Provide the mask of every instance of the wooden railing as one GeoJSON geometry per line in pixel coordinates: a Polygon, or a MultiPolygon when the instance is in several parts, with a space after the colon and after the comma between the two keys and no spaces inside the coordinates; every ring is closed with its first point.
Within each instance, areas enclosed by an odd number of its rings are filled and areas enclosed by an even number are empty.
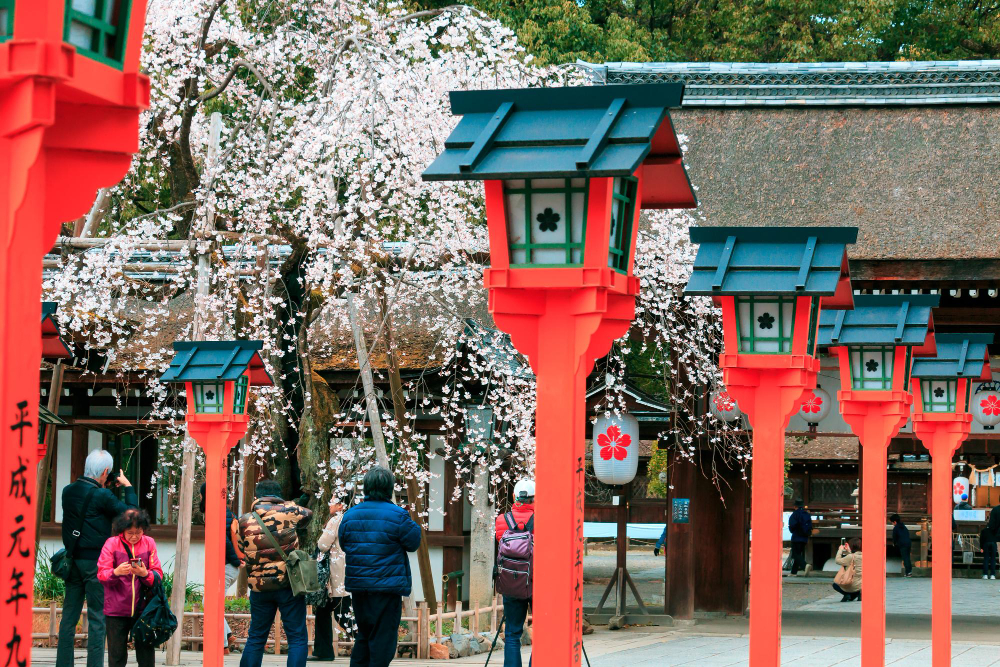
{"type": "MultiPolygon", "coordinates": [[[[464,620],[468,620],[469,632],[477,637],[481,631],[488,630],[491,635],[496,633],[503,611],[502,597],[497,596],[489,607],[480,607],[478,603],[468,609],[459,601],[453,611],[444,611],[440,606],[433,615],[423,601],[417,603],[416,616],[403,616],[400,622],[406,622],[411,629],[416,624],[413,641],[399,641],[398,646],[413,646],[417,659],[429,659],[430,638],[434,636],[439,644],[444,638],[444,621],[452,621],[455,628],[464,627],[464,620]]],[[[34,607],[32,611],[38,614],[48,612],[48,633],[33,633],[32,639],[46,640],[50,647],[57,646],[59,619],[63,609],[52,602],[46,607],[34,607]]],[[[287,642],[282,640],[282,625],[279,613],[275,618],[271,634],[264,647],[272,646],[276,655],[280,655],[287,642]]],[[[187,643],[195,650],[202,650],[203,636],[182,636],[182,643],[187,643]]],[[[75,639],[85,639],[89,630],[85,605],[82,614],[82,633],[75,634],[75,639]]],[[[248,613],[225,613],[225,618],[229,620],[243,620],[252,618],[248,613]]],[[[334,650],[336,654],[341,645],[352,646],[352,641],[339,641],[339,633],[334,633],[334,650]]],[[[184,612],[184,618],[203,618],[203,612],[184,612]]],[[[247,639],[233,636],[236,644],[245,644],[247,639]]],[[[309,607],[307,615],[307,622],[316,620],[309,607]]],[[[307,642],[311,646],[315,642],[311,639],[307,642]]],[[[183,632],[183,623],[178,631],[183,632]]]]}

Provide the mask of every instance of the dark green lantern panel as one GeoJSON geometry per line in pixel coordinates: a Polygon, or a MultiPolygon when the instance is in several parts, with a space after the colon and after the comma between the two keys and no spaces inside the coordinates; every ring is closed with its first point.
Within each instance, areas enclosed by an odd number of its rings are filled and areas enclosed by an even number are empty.
{"type": "Polygon", "coordinates": [[[511,267],[562,267],[583,265],[587,207],[587,194],[588,180],[583,178],[509,180],[504,182],[504,190],[510,254],[511,267]]]}
{"type": "Polygon", "coordinates": [[[608,265],[620,273],[626,273],[628,269],[629,257],[633,227],[638,180],[634,177],[625,177],[613,179],[613,196],[611,212],[608,265]]]}
{"type": "Polygon", "coordinates": [[[234,388],[233,411],[234,414],[244,414],[246,411],[248,395],[249,379],[245,374],[236,381],[234,388]]]}
{"type": "Polygon", "coordinates": [[[77,48],[79,53],[110,66],[120,69],[123,65],[132,0],[66,0],[64,40],[77,48]]]}
{"type": "Polygon", "coordinates": [[[958,396],[958,379],[953,377],[948,379],[921,379],[921,395],[924,413],[952,413],[956,411],[956,406],[960,403],[964,406],[963,411],[968,411],[969,391],[970,382],[966,382],[964,396],[958,396]]]}
{"type": "Polygon", "coordinates": [[[14,18],[15,8],[15,0],[0,0],[0,43],[9,40],[13,35],[14,18]]]}
{"type": "Polygon", "coordinates": [[[219,381],[204,381],[192,382],[192,387],[194,394],[195,412],[198,414],[224,414],[224,393],[225,381],[219,381]]]}

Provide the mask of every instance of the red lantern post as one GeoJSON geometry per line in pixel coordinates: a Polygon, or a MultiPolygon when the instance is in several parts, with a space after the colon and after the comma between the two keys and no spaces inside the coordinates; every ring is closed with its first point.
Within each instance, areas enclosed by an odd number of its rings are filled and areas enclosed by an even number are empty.
{"type": "Polygon", "coordinates": [[[203,634],[204,644],[203,665],[219,667],[223,664],[223,615],[224,607],[225,507],[229,450],[246,434],[248,423],[248,399],[250,386],[264,386],[273,384],[258,354],[263,344],[257,341],[174,342],[177,353],[161,380],[171,383],[184,383],[187,403],[186,425],[189,434],[204,449],[206,464],[205,554],[204,615],[203,634]]]}
{"type": "Polygon", "coordinates": [[[819,346],[832,346],[839,359],[842,388],[838,394],[841,413],[864,448],[863,473],[862,541],[865,558],[862,585],[862,665],[869,667],[883,666],[885,662],[885,615],[887,451],[890,440],[908,420],[912,398],[909,390],[912,355],[932,355],[936,353],[931,312],[940,299],[937,295],[870,295],[855,297],[855,309],[850,311],[822,311],[819,332],[819,346]]]}
{"type": "Polygon", "coordinates": [[[782,528],[785,433],[790,417],[799,409],[805,391],[815,386],[819,363],[814,355],[821,297],[825,307],[851,307],[852,299],[845,246],[856,241],[857,228],[783,228],[779,230],[756,228],[691,228],[691,240],[700,246],[685,294],[713,296],[722,309],[725,352],[719,356],[724,382],[753,427],[750,606],[750,663],[756,667],[780,665],[782,528]]]}
{"type": "Polygon", "coordinates": [[[932,496],[931,505],[932,527],[932,663],[934,667],[946,667],[951,664],[951,640],[952,516],[952,457],[957,449],[970,433],[972,416],[969,411],[969,398],[972,381],[991,378],[987,345],[993,341],[993,334],[936,334],[937,356],[914,361],[912,375],[918,381],[914,383],[913,431],[930,453],[932,464],[932,496]]]}
{"type": "Polygon", "coordinates": [[[513,345],[528,358],[537,376],[535,566],[533,661],[550,667],[580,664],[582,621],[582,554],[585,456],[585,381],[594,363],[630,327],[639,280],[632,274],[639,209],[696,206],[666,109],[679,106],[683,87],[679,84],[655,85],[451,92],[452,112],[465,115],[447,141],[445,150],[422,176],[426,180],[484,180],[491,266],[485,273],[490,311],[500,329],[510,334],[513,345]]]}
{"type": "Polygon", "coordinates": [[[149,82],[138,70],[146,1],[126,0],[110,5],[102,16],[92,16],[64,0],[6,0],[0,13],[0,165],[0,370],[0,472],[6,500],[0,526],[4,546],[0,550],[0,579],[3,583],[4,623],[0,633],[0,661],[24,666],[30,660],[35,520],[33,498],[36,479],[39,371],[42,345],[40,333],[25,323],[40,321],[42,256],[52,247],[62,223],[80,216],[88,209],[98,188],[116,184],[126,172],[138,142],[138,113],[148,106],[149,82]]]}

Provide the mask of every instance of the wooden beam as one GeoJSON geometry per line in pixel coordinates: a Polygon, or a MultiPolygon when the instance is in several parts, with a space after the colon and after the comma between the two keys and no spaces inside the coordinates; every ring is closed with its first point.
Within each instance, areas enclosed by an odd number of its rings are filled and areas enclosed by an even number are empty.
{"type": "Polygon", "coordinates": [[[1000,286],[1000,259],[973,259],[951,260],[934,259],[928,260],[850,259],[849,264],[853,288],[869,288],[871,283],[885,282],[914,283],[934,283],[933,288],[1000,286]]]}

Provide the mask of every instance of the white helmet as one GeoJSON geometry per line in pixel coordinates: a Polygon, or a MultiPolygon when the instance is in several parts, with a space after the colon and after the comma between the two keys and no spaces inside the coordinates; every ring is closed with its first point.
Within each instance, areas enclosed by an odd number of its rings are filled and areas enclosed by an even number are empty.
{"type": "Polygon", "coordinates": [[[535,494],[535,482],[531,479],[522,479],[515,484],[513,497],[516,502],[522,502],[529,498],[533,498],[535,494]]]}

